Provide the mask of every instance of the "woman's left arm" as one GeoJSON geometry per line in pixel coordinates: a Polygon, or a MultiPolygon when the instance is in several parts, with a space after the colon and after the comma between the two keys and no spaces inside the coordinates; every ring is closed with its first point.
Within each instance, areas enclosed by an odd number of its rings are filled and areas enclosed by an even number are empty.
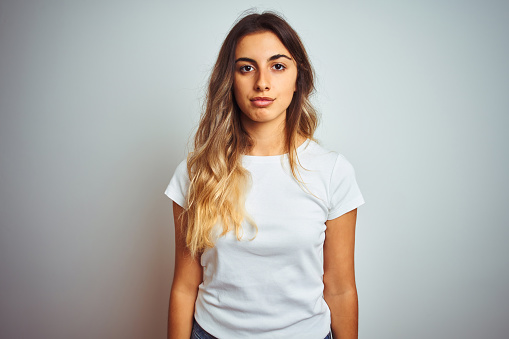
{"type": "Polygon", "coordinates": [[[354,269],[355,227],[356,223],[357,209],[351,211],[335,219],[326,221],[326,235],[324,245],[324,298],[328,305],[331,311],[331,325],[334,339],[354,339],[358,338],[358,302],[354,269]]]}

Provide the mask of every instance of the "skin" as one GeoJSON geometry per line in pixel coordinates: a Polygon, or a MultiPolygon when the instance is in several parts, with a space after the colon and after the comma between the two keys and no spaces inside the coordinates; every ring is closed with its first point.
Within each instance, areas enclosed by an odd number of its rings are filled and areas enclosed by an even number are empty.
{"type": "MultiPolygon", "coordinates": [[[[249,133],[254,142],[249,154],[263,156],[284,154],[284,130],[287,109],[292,99],[296,84],[297,74],[297,65],[286,48],[272,32],[262,32],[248,35],[239,40],[235,53],[236,66],[234,81],[234,96],[242,112],[241,121],[245,130],[249,133]],[[263,97],[273,99],[270,104],[263,107],[254,103],[252,98],[263,97]]],[[[356,209],[337,218],[326,222],[326,236],[324,246],[324,298],[331,311],[331,327],[335,339],[357,339],[358,317],[358,305],[354,269],[354,257],[356,209]]],[[[173,210],[175,226],[175,270],[170,298],[168,328],[168,339],[187,339],[191,336],[195,303],[198,292],[198,286],[203,282],[203,273],[199,258],[192,258],[185,244],[185,233],[182,226],[186,224],[185,219],[185,212],[182,207],[173,202],[173,210]]],[[[300,139],[299,144],[305,141],[300,139]]]]}
{"type": "Polygon", "coordinates": [[[286,112],[296,90],[297,66],[295,61],[289,52],[273,32],[261,32],[247,35],[239,40],[235,53],[235,60],[234,93],[235,99],[242,112],[241,119],[244,128],[253,140],[254,144],[250,151],[250,155],[276,155],[285,153],[283,133],[286,119],[286,112]],[[257,107],[252,98],[266,97],[273,99],[272,103],[265,107],[257,107]]]}
{"type": "Polygon", "coordinates": [[[175,227],[175,267],[173,281],[170,296],[168,323],[168,339],[189,339],[191,335],[194,313],[195,304],[198,292],[198,286],[203,282],[203,273],[199,258],[192,258],[185,242],[185,234],[183,226],[186,222],[185,212],[183,208],[174,202],[173,205],[173,211],[175,227]]]}
{"type": "Polygon", "coordinates": [[[337,218],[326,222],[327,229],[325,233],[324,252],[324,298],[328,305],[331,311],[331,327],[334,339],[351,339],[358,338],[358,300],[355,280],[354,265],[355,231],[357,212],[357,208],[337,218]]]}

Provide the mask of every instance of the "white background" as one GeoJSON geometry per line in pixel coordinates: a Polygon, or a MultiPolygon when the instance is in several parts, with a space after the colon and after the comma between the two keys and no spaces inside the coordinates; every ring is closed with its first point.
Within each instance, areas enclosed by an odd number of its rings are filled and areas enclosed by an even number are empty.
{"type": "Polygon", "coordinates": [[[356,256],[361,338],[509,338],[509,179],[508,129],[509,125],[509,2],[503,1],[418,0],[414,1],[191,1],[1,1],[0,6],[0,338],[165,338],[167,305],[173,269],[173,230],[170,201],[162,194],[176,166],[184,157],[199,116],[207,79],[222,41],[236,18],[249,7],[280,11],[303,38],[318,77],[315,102],[323,117],[317,137],[324,146],[344,154],[356,168],[358,181],[368,203],[359,209],[356,256]]]}

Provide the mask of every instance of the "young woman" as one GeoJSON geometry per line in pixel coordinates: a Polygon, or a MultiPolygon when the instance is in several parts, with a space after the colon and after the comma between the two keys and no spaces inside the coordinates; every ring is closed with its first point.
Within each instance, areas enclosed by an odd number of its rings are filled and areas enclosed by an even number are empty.
{"type": "Polygon", "coordinates": [[[308,98],[313,89],[313,72],[303,45],[295,31],[278,15],[267,13],[247,15],[236,23],[224,41],[210,79],[206,106],[196,134],[194,149],[178,167],[166,191],[172,200],[175,220],[175,272],[170,296],[168,337],[173,339],[188,338],[301,338],[310,339],[335,338],[357,338],[357,296],[354,273],[354,240],[357,207],[364,202],[356,182],[353,168],[344,157],[324,149],[312,140],[317,124],[317,116],[308,98]]]}

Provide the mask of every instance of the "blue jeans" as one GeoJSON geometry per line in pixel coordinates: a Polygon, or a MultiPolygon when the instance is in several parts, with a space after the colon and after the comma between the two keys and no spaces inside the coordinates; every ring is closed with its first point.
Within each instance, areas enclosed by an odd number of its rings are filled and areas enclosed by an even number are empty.
{"type": "MultiPolygon", "coordinates": [[[[194,320],[193,325],[191,337],[190,339],[218,339],[207,332],[194,320]]],[[[332,339],[331,333],[329,331],[329,334],[323,339],[332,339]]]]}

